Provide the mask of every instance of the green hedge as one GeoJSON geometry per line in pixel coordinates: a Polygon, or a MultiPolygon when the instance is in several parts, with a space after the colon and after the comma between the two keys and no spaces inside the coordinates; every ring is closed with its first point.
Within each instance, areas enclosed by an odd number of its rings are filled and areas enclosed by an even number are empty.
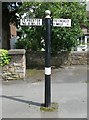
{"type": "Polygon", "coordinates": [[[0,49],[0,66],[4,66],[10,63],[11,57],[8,53],[8,51],[3,49],[0,49]]]}

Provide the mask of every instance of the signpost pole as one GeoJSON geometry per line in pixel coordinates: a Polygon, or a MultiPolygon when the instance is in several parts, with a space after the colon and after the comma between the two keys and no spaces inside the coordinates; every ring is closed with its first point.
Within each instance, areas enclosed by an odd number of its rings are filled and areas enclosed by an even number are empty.
{"type": "MultiPolygon", "coordinates": [[[[51,105],[51,66],[50,62],[51,50],[51,46],[50,48],[51,44],[51,19],[50,14],[52,13],[48,10],[46,10],[45,13],[46,14],[45,21],[45,102],[44,106],[46,107],[50,107],[51,105]]],[[[20,21],[20,25],[25,26],[42,26],[42,19],[34,18],[36,19],[21,19],[20,21]]],[[[67,27],[71,27],[71,19],[53,19],[53,26],[56,27],[64,27],[62,26],[67,27]]]]}
{"type": "Polygon", "coordinates": [[[50,16],[51,12],[48,10],[46,10],[45,13],[46,14],[45,21],[45,30],[46,28],[45,33],[45,107],[49,107],[51,104],[51,71],[50,58],[51,50],[50,52],[51,38],[51,17],[50,16]]]}

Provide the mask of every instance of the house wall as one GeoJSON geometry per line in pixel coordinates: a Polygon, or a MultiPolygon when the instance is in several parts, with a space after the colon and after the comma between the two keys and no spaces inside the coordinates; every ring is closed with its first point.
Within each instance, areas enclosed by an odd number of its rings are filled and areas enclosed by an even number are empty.
{"type": "Polygon", "coordinates": [[[10,37],[11,35],[10,44],[10,49],[15,49],[15,44],[17,41],[17,37],[16,24],[15,22],[11,23],[10,24],[10,35],[11,33],[10,37]]]}
{"type": "Polygon", "coordinates": [[[12,23],[10,23],[10,31],[12,38],[13,36],[16,37],[17,36],[16,25],[16,23],[14,22],[12,23]]]}
{"type": "Polygon", "coordinates": [[[86,34],[87,34],[87,28],[82,28],[83,33],[86,34]]]}

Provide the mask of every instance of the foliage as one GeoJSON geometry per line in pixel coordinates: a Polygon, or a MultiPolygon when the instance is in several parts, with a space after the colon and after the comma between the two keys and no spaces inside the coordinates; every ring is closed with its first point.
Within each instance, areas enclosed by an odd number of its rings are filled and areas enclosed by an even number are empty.
{"type": "Polygon", "coordinates": [[[0,66],[4,66],[8,64],[9,64],[9,63],[11,59],[12,58],[8,55],[8,51],[3,49],[0,49],[0,66]]]}
{"type": "MultiPolygon", "coordinates": [[[[87,19],[86,16],[87,16],[86,11],[86,5],[79,2],[46,2],[28,2],[24,2],[20,8],[19,6],[19,12],[18,12],[20,16],[24,14],[25,12],[26,16],[26,17],[33,18],[40,18],[44,19],[45,15],[45,10],[49,9],[50,10],[52,14],[51,13],[51,18],[56,18],[61,19],[59,18],[69,19],[67,18],[71,19],[72,23],[71,27],[65,28],[67,27],[52,27],[52,37],[51,46],[52,52],[58,52],[56,51],[66,50],[70,51],[72,47],[76,46],[77,44],[77,38],[83,34],[81,29],[81,25],[84,24],[86,24],[87,19]]],[[[41,49],[41,40],[44,39],[45,36],[44,35],[45,28],[44,26],[40,27],[27,27],[23,26],[25,27],[21,27],[20,31],[22,32],[22,37],[24,32],[24,34],[26,34],[25,40],[26,39],[31,42],[31,46],[30,46],[32,50],[38,50],[38,48],[41,49]]]]}
{"type": "Polygon", "coordinates": [[[31,47],[30,43],[31,42],[26,39],[23,39],[18,41],[17,40],[16,46],[17,50],[19,48],[27,49],[25,50],[30,49],[30,45],[31,47]]]}

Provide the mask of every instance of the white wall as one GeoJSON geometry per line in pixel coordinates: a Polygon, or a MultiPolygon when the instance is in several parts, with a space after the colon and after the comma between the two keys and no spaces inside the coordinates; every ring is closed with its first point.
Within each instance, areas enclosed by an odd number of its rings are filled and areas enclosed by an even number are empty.
{"type": "Polygon", "coordinates": [[[89,11],[89,0],[87,3],[86,10],[89,11]]]}

